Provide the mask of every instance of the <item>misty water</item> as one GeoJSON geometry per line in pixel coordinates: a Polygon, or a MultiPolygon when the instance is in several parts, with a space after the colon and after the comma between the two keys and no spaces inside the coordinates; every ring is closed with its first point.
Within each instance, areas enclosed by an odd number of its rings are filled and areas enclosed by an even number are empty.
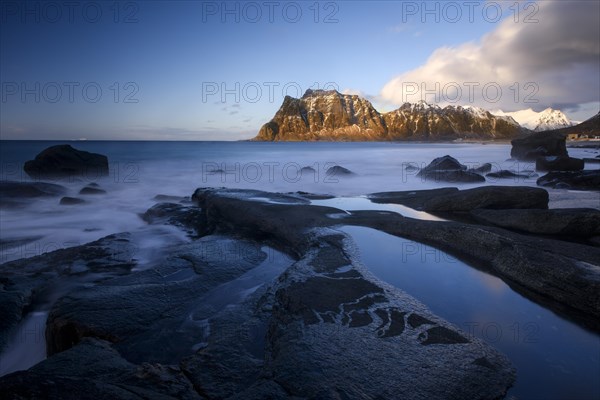
{"type": "Polygon", "coordinates": [[[434,313],[461,328],[467,336],[476,337],[485,341],[509,357],[517,371],[517,381],[506,398],[523,400],[534,399],[555,400],[566,399],[591,400],[600,398],[600,340],[597,334],[590,332],[542,307],[518,294],[499,278],[468,266],[461,261],[435,248],[369,228],[346,226],[340,229],[351,236],[356,244],[361,262],[378,278],[397,287],[423,302],[434,313]]]}
{"type": "MultiPolygon", "coordinates": [[[[25,207],[17,209],[0,208],[0,263],[89,242],[116,232],[131,232],[135,259],[139,260],[142,268],[152,266],[163,258],[160,248],[189,241],[184,233],[173,227],[147,225],[139,216],[158,201],[152,199],[158,194],[189,197],[197,187],[228,187],[283,192],[309,192],[338,196],[329,200],[313,200],[312,204],[326,205],[347,210],[369,209],[395,211],[407,217],[433,219],[437,217],[396,205],[371,203],[364,195],[372,192],[427,189],[451,186],[468,188],[480,185],[422,181],[415,172],[404,170],[406,164],[423,167],[436,157],[450,155],[472,168],[487,162],[492,163],[492,170],[509,169],[518,172],[536,169],[532,163],[510,161],[510,144],[354,143],[265,143],[243,142],[71,142],[75,148],[105,154],[109,158],[110,176],[100,178],[92,176],[55,182],[68,188],[69,196],[85,198],[87,204],[72,206],[58,205],[59,198],[31,199],[25,207]],[[90,182],[98,183],[108,193],[94,196],[77,195],[80,189],[90,182]],[[333,165],[340,165],[354,172],[353,176],[331,176],[325,171],[333,165]],[[300,168],[311,166],[315,172],[300,173],[300,168]]],[[[402,268],[401,282],[396,285],[426,303],[435,313],[468,331],[462,324],[467,320],[481,325],[498,322],[503,330],[502,338],[490,344],[506,354],[519,369],[517,385],[510,393],[520,398],[540,387],[556,387],[556,393],[566,394],[567,386],[572,386],[572,394],[598,394],[597,380],[591,374],[597,372],[600,347],[598,335],[586,332],[516,294],[500,280],[458,263],[453,263],[446,271],[454,271],[459,264],[461,277],[440,283],[442,264],[428,261],[415,269],[402,268]],[[539,341],[534,344],[505,339],[516,334],[522,339],[531,333],[532,325],[537,329],[539,341]],[[407,284],[423,289],[413,294],[407,284]],[[442,293],[447,293],[451,301],[443,299],[442,293]],[[509,332],[510,327],[518,329],[518,333],[509,332]]],[[[3,142],[0,147],[1,165],[0,180],[31,181],[22,169],[24,163],[49,146],[65,142],[3,142]]],[[[15,335],[15,343],[24,338],[32,339],[44,324],[49,304],[30,312],[15,335]]],[[[38,339],[28,350],[7,349],[2,358],[20,355],[29,359],[25,368],[44,358],[45,345],[38,339]]],[[[385,265],[386,250],[371,241],[360,244],[364,264],[385,265]],[[364,260],[371,253],[382,258],[368,263],[364,260]]],[[[488,179],[487,184],[536,186],[536,177],[515,179],[488,179]]],[[[595,157],[599,152],[593,149],[568,149],[571,155],[577,157],[595,157]]],[[[257,286],[241,280],[240,295],[257,286]]],[[[585,168],[599,168],[600,164],[589,164],[585,168]]],[[[379,277],[394,284],[393,277],[379,277]]],[[[5,364],[1,370],[15,369],[5,364]]],[[[382,239],[382,243],[401,239],[382,239]]]]}

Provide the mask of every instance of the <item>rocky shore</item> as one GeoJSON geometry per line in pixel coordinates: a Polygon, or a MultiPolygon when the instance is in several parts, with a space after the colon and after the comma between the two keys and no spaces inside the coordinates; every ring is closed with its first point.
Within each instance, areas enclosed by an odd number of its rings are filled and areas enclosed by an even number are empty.
{"type": "Polygon", "coordinates": [[[161,265],[147,269],[127,253],[128,233],[115,234],[90,244],[3,264],[0,310],[4,323],[0,332],[0,348],[4,349],[16,326],[39,304],[51,303],[45,333],[48,358],[27,371],[16,372],[0,378],[3,398],[25,398],[43,394],[48,398],[291,398],[376,398],[501,399],[516,377],[509,360],[486,344],[442,320],[411,296],[372,277],[352,252],[352,239],[335,228],[342,225],[366,226],[435,246],[499,277],[527,297],[592,329],[599,330],[600,302],[600,251],[597,241],[600,230],[598,210],[547,210],[548,195],[544,189],[483,187],[464,191],[452,188],[429,191],[375,193],[369,196],[373,201],[404,204],[416,209],[442,213],[453,221],[422,221],[383,211],[345,212],[335,208],[310,205],[310,196],[227,189],[197,189],[192,196],[193,204],[159,203],[144,215],[146,222],[181,226],[196,240],[169,249],[169,256],[161,265]],[[270,247],[288,255],[277,275],[226,307],[218,307],[209,300],[214,292],[254,270],[267,260],[270,247]],[[52,290],[60,281],[64,289],[60,294],[52,290]],[[564,240],[577,231],[578,241],[564,240]]]}

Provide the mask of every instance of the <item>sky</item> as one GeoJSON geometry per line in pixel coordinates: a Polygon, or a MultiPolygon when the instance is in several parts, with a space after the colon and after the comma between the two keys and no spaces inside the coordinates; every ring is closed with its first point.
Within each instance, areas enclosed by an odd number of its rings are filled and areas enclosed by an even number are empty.
{"type": "Polygon", "coordinates": [[[489,110],[513,111],[530,108],[539,112],[548,107],[559,108],[574,120],[586,120],[600,110],[600,1],[314,1],[84,1],[80,2],[0,0],[0,139],[56,140],[236,140],[252,138],[279,108],[286,94],[298,98],[308,89],[335,89],[344,93],[360,94],[370,100],[379,111],[391,111],[405,102],[425,100],[430,103],[479,106],[489,110]]]}

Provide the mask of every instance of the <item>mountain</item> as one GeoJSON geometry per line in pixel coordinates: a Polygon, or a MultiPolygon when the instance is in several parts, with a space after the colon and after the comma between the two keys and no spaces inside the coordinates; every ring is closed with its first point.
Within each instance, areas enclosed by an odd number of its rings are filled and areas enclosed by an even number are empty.
{"type": "Polygon", "coordinates": [[[572,134],[576,134],[592,136],[600,136],[600,110],[596,115],[576,125],[555,130],[551,131],[567,135],[572,134]]]}
{"type": "Polygon", "coordinates": [[[417,103],[406,103],[396,110],[386,113],[379,113],[369,101],[356,95],[342,94],[334,90],[307,90],[303,96],[299,99],[286,96],[280,108],[271,121],[265,124],[253,140],[261,141],[371,141],[406,140],[449,140],[461,138],[486,139],[510,139],[522,133],[522,129],[512,117],[495,116],[483,109],[474,107],[449,106],[442,108],[422,101],[417,103]]]}
{"type": "Polygon", "coordinates": [[[548,108],[541,112],[535,112],[530,108],[528,109],[512,112],[504,112],[500,110],[492,113],[497,116],[509,116],[518,122],[521,126],[537,132],[542,131],[553,130],[573,126],[574,122],[570,120],[562,111],[548,108]]]}

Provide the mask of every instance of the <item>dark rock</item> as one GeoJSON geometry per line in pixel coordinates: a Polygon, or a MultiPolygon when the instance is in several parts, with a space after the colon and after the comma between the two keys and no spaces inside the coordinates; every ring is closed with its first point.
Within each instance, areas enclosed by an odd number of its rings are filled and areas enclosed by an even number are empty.
{"type": "MultiPolygon", "coordinates": [[[[502,392],[507,372],[506,365],[493,355],[492,364],[503,373],[479,375],[488,369],[482,367],[472,374],[469,368],[448,368],[446,362],[471,365],[483,355],[475,339],[462,343],[448,341],[434,346],[424,346],[417,336],[422,330],[440,327],[463,337],[455,328],[443,323],[424,308],[411,306],[415,302],[398,290],[382,288],[379,283],[362,275],[356,267],[354,260],[345,253],[344,237],[328,230],[310,228],[340,223],[327,217],[336,209],[300,204],[274,204],[270,202],[248,202],[238,191],[198,189],[193,197],[206,212],[208,232],[223,229],[271,243],[278,243],[277,247],[293,249],[298,259],[257,302],[265,311],[253,317],[266,323],[265,351],[270,355],[262,362],[249,359],[228,328],[239,316],[239,310],[231,311],[227,324],[215,329],[214,339],[209,338],[207,347],[196,356],[184,361],[182,367],[195,385],[202,386],[210,397],[226,398],[233,395],[243,398],[263,398],[281,390],[285,397],[324,398],[410,398],[416,395],[426,398],[461,398],[481,395],[482,390],[488,392],[484,397],[494,397],[498,391],[502,392]],[[392,352],[405,360],[401,366],[393,359],[381,359],[376,373],[363,373],[372,364],[370,357],[392,352]],[[425,327],[408,327],[404,319],[415,311],[431,323],[425,327]],[[418,379],[421,362],[432,357],[445,360],[428,366],[428,380],[418,379]],[[459,385],[448,375],[465,373],[476,387],[459,385]],[[409,389],[391,377],[397,374],[416,383],[409,389]],[[425,347],[439,355],[422,358],[425,347]],[[452,395],[438,390],[450,384],[452,395]],[[349,344],[361,342],[360,350],[349,344]],[[480,383],[481,378],[494,388],[480,383]],[[453,357],[441,356],[452,351],[453,357]],[[344,273],[335,272],[344,267],[344,273]]],[[[261,197],[271,197],[270,193],[263,193],[261,197]]]]}
{"type": "Polygon", "coordinates": [[[30,199],[49,197],[56,197],[66,193],[67,189],[65,187],[55,184],[39,182],[26,182],[4,181],[0,181],[0,207],[20,207],[25,206],[30,203],[30,199]]]}
{"type": "Polygon", "coordinates": [[[508,179],[513,178],[520,179],[524,179],[531,178],[533,174],[518,173],[508,170],[501,170],[499,171],[486,174],[486,177],[491,178],[508,179]]]}
{"type": "Polygon", "coordinates": [[[82,199],[78,198],[65,196],[66,197],[62,197],[59,204],[62,205],[76,205],[85,203],[86,201],[82,199]]]}
{"type": "Polygon", "coordinates": [[[583,159],[584,163],[594,164],[599,163],[600,163],[600,156],[595,157],[597,158],[585,158],[583,159]]]}
{"type": "Polygon", "coordinates": [[[422,179],[430,181],[442,182],[457,183],[476,183],[485,182],[485,178],[477,173],[467,171],[455,170],[450,171],[435,171],[425,172],[421,171],[419,175],[422,179]]]}
{"type": "Polygon", "coordinates": [[[600,235],[600,211],[593,209],[582,209],[560,209],[538,210],[534,209],[526,210],[521,209],[505,210],[474,210],[470,212],[477,220],[504,228],[530,233],[548,235],[558,235],[572,237],[592,237],[596,235],[600,235]]]}
{"type": "Polygon", "coordinates": [[[432,198],[428,200],[418,209],[431,212],[450,211],[448,212],[467,211],[479,209],[547,209],[549,199],[548,192],[544,189],[524,187],[485,186],[476,188],[464,190],[432,198]]]}
{"type": "Polygon", "coordinates": [[[82,188],[79,192],[80,195],[97,195],[104,194],[108,193],[104,190],[96,187],[89,186],[82,188]]]}
{"type": "Polygon", "coordinates": [[[107,156],[75,149],[69,145],[58,145],[47,148],[36,156],[34,160],[27,161],[24,166],[25,172],[30,176],[37,179],[42,178],[60,178],[78,176],[82,176],[91,179],[108,175],[109,171],[107,156]]]}
{"type": "Polygon", "coordinates": [[[141,216],[144,221],[150,224],[167,224],[177,226],[186,230],[189,234],[196,235],[201,228],[204,221],[204,215],[198,207],[192,206],[187,206],[177,203],[159,203],[150,208],[141,216]]]}
{"type": "Polygon", "coordinates": [[[470,169],[469,171],[481,174],[484,174],[490,172],[492,168],[492,165],[489,163],[484,163],[484,164],[476,168],[470,169]]]}
{"type": "Polygon", "coordinates": [[[137,365],[127,361],[105,341],[87,338],[78,345],[60,354],[45,360],[26,371],[20,371],[0,378],[0,386],[2,390],[0,397],[9,399],[41,398],[54,400],[63,399],[69,400],[110,398],[119,400],[150,399],[178,399],[192,400],[204,398],[195,391],[192,385],[178,367],[158,364],[147,364],[137,365]]]}
{"type": "Polygon", "coordinates": [[[460,183],[468,183],[485,182],[485,178],[475,172],[467,171],[467,167],[459,163],[457,160],[450,156],[446,155],[435,159],[427,166],[422,169],[417,175],[423,179],[427,180],[460,183]]]}
{"type": "Polygon", "coordinates": [[[583,170],[584,166],[584,161],[580,159],[563,156],[558,157],[554,156],[549,156],[547,157],[538,157],[536,160],[536,170],[541,171],[576,171],[583,170]]]}
{"type": "Polygon", "coordinates": [[[463,165],[454,158],[448,155],[434,159],[429,165],[428,165],[421,170],[421,173],[427,173],[436,171],[440,171],[467,170],[467,166],[463,165]]]}
{"type": "Polygon", "coordinates": [[[348,176],[353,175],[355,174],[351,171],[343,167],[336,165],[327,169],[326,173],[326,177],[329,178],[334,178],[338,176],[348,176]]]}
{"type": "Polygon", "coordinates": [[[449,194],[456,193],[460,190],[457,188],[442,188],[440,189],[410,191],[384,192],[369,194],[368,197],[372,202],[380,204],[400,204],[411,208],[418,209],[422,208],[424,203],[431,198],[443,196],[449,194]]]}
{"type": "Polygon", "coordinates": [[[562,172],[550,172],[537,180],[537,185],[542,186],[556,188],[566,188],[578,190],[600,190],[600,170],[582,170],[584,171],[562,172]]]}
{"type": "Polygon", "coordinates": [[[538,157],[553,156],[568,156],[566,148],[566,135],[549,131],[530,134],[532,135],[521,138],[512,140],[511,158],[527,161],[535,161],[538,157]]]}
{"type": "Polygon", "coordinates": [[[68,281],[86,274],[90,275],[89,282],[93,282],[104,279],[108,276],[117,276],[127,273],[135,266],[135,262],[132,258],[135,253],[135,246],[130,243],[128,234],[111,235],[94,242],[83,245],[58,250],[33,257],[21,259],[5,263],[0,265],[0,317],[2,321],[0,325],[0,353],[6,343],[10,333],[27,313],[27,309],[38,303],[44,303],[49,300],[43,297],[46,289],[54,286],[69,287],[68,281]]]}
{"type": "Polygon", "coordinates": [[[160,202],[174,202],[185,203],[190,202],[190,197],[188,196],[178,196],[159,194],[155,196],[154,196],[153,200],[160,202]]]}

